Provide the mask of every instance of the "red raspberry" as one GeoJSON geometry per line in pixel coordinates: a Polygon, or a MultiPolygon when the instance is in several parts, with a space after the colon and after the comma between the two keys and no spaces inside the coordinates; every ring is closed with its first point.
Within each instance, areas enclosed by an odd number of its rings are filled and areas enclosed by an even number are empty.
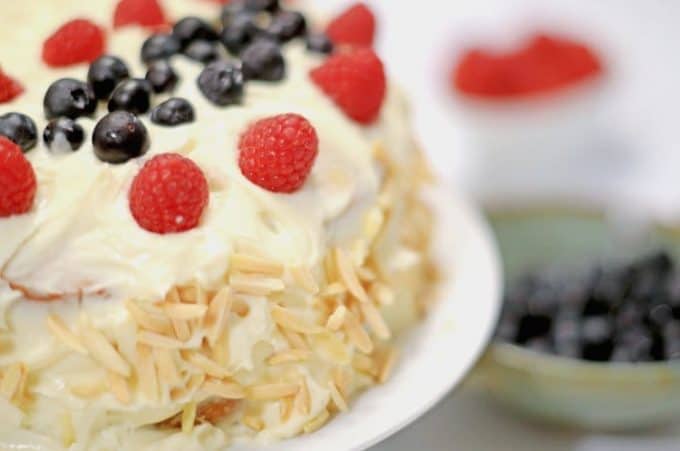
{"type": "Polygon", "coordinates": [[[45,63],[52,67],[60,67],[73,65],[87,62],[91,62],[103,54],[105,50],[106,38],[104,30],[97,25],[85,19],[75,19],[63,25],[43,43],[42,57],[45,63]]]}
{"type": "Polygon", "coordinates": [[[291,193],[298,190],[306,181],[318,153],[318,138],[314,127],[302,116],[295,114],[284,114],[263,119],[251,124],[244,134],[240,137],[239,148],[239,164],[242,174],[253,183],[269,191],[280,193],[291,193]]]}
{"type": "Polygon", "coordinates": [[[331,40],[336,44],[346,44],[356,46],[373,46],[376,24],[375,17],[371,10],[363,3],[358,3],[347,10],[330,22],[326,29],[326,33],[331,40]]]}
{"type": "Polygon", "coordinates": [[[197,227],[201,217],[208,203],[209,195],[208,183],[201,169],[192,161],[178,154],[166,153],[157,156],[148,161],[142,168],[133,181],[129,194],[129,202],[131,213],[139,225],[144,229],[153,233],[164,234],[183,232],[197,227]]]}
{"type": "Polygon", "coordinates": [[[21,94],[24,90],[23,86],[17,81],[5,73],[0,69],[0,103],[4,103],[8,102],[12,100],[21,94]]]}
{"type": "Polygon", "coordinates": [[[114,28],[124,27],[130,25],[136,25],[144,27],[154,28],[162,27],[167,25],[165,14],[158,0],[120,0],[116,7],[114,14],[114,28]]]}
{"type": "Polygon", "coordinates": [[[323,65],[311,71],[310,75],[312,79],[350,118],[362,124],[370,124],[376,120],[380,112],[386,93],[386,79],[383,64],[373,50],[366,48],[362,48],[349,53],[342,53],[331,56],[323,65]]]}
{"type": "Polygon", "coordinates": [[[0,136],[0,217],[8,217],[14,215],[24,214],[30,210],[33,204],[37,187],[37,183],[35,173],[31,164],[24,156],[19,146],[3,136],[0,136]]]}

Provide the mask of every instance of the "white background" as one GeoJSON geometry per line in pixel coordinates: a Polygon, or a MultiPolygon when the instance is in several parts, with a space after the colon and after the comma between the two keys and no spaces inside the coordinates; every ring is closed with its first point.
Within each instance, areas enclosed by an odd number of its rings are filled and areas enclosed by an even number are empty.
{"type": "MultiPolygon", "coordinates": [[[[380,49],[387,62],[391,75],[402,83],[411,95],[416,115],[417,132],[437,171],[465,188],[478,186],[472,178],[471,162],[480,150],[473,146],[466,125],[466,111],[449,94],[445,83],[448,69],[462,47],[479,42],[507,42],[537,28],[563,30],[576,33],[597,45],[605,55],[609,76],[598,105],[603,117],[609,146],[603,157],[581,168],[578,186],[586,186],[589,192],[605,193],[609,201],[623,203],[643,214],[674,217],[680,209],[680,152],[678,148],[680,125],[680,0],[377,0],[370,3],[380,14],[380,49]]],[[[488,403],[472,388],[466,386],[413,426],[377,447],[374,451],[455,450],[637,451],[680,449],[680,431],[658,431],[642,435],[607,436],[552,429],[531,424],[488,403]]],[[[331,1],[331,8],[346,1],[331,1]]],[[[487,187],[493,189],[493,180],[486,180],[487,187]]],[[[587,117],[590,108],[580,110],[587,117]]]]}

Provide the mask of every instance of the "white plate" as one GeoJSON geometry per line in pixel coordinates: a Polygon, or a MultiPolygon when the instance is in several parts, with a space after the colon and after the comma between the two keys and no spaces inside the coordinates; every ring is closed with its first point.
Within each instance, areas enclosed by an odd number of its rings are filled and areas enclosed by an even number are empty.
{"type": "MultiPolygon", "coordinates": [[[[496,321],[500,305],[501,278],[497,253],[489,228],[478,213],[463,200],[451,194],[452,190],[440,188],[430,196],[438,214],[438,222],[435,240],[435,252],[445,275],[437,302],[424,322],[404,337],[400,363],[387,384],[366,391],[354,402],[350,411],[337,417],[316,433],[257,449],[284,451],[314,450],[335,451],[364,450],[402,429],[427,411],[443,398],[460,382],[476,361],[485,347],[496,321]]],[[[237,451],[245,451],[253,448],[237,447],[237,451]]]]}

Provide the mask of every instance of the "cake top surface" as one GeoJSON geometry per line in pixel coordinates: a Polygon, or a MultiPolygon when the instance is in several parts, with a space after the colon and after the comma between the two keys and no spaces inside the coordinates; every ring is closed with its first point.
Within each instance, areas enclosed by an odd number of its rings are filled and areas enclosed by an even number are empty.
{"type": "MultiPolygon", "coordinates": [[[[180,80],[172,96],[188,99],[195,111],[195,122],[170,128],[153,124],[147,114],[139,116],[148,130],[150,146],[145,156],[117,165],[100,161],[93,150],[91,135],[98,120],[107,113],[105,103],[100,103],[94,116],[77,119],[85,131],[85,141],[79,151],[59,156],[49,150],[43,139],[26,155],[37,174],[37,194],[34,206],[27,214],[0,219],[2,278],[39,296],[149,297],[162,295],[171,286],[194,278],[209,285],[223,274],[228,257],[239,241],[254,242],[277,258],[295,264],[314,265],[329,244],[345,240],[356,234],[362,212],[376,194],[378,175],[372,161],[377,138],[394,140],[385,147],[398,152],[407,127],[395,120],[395,111],[404,109],[401,99],[390,87],[381,116],[367,127],[350,119],[309,79],[309,72],[321,64],[325,56],[308,51],[300,41],[285,45],[286,76],[278,82],[247,81],[241,105],[215,106],[201,92],[196,81],[204,65],[181,55],[170,58],[180,80]],[[130,213],[128,198],[129,187],[143,164],[155,155],[174,151],[194,161],[204,172],[210,188],[209,201],[198,228],[182,233],[161,235],[142,230],[130,213]],[[243,176],[237,163],[238,140],[250,123],[263,117],[293,112],[306,117],[318,133],[319,153],[307,182],[294,194],[277,194],[258,187],[243,176]]],[[[140,59],[140,48],[150,31],[135,26],[110,30],[115,2],[105,1],[82,2],[67,0],[48,2],[29,0],[3,6],[3,16],[8,23],[20,23],[21,27],[7,26],[0,29],[0,58],[4,70],[22,83],[26,91],[12,102],[0,106],[0,112],[19,111],[35,121],[40,135],[47,124],[42,102],[49,85],[59,78],[86,79],[87,63],[60,68],[47,67],[41,56],[44,41],[61,24],[76,17],[88,18],[106,29],[106,53],[120,57],[128,66],[132,77],[143,78],[146,70],[140,59]]],[[[167,15],[176,20],[190,13],[214,20],[218,7],[205,0],[179,0],[167,3],[167,15]]],[[[168,94],[153,96],[153,106],[168,98],[168,94]]]]}

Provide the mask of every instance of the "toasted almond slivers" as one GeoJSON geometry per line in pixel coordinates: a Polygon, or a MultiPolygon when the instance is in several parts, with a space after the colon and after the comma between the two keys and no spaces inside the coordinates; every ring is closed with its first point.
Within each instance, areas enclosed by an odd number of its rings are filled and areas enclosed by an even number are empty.
{"type": "Polygon", "coordinates": [[[206,356],[197,351],[186,351],[182,353],[185,360],[204,371],[207,375],[218,378],[225,378],[231,376],[231,374],[228,370],[206,356]]]}
{"type": "Polygon", "coordinates": [[[299,318],[288,309],[277,305],[272,306],[271,314],[273,319],[280,327],[304,334],[313,334],[321,332],[323,330],[320,326],[309,325],[299,318]]]}
{"type": "Polygon", "coordinates": [[[357,269],[357,274],[360,280],[364,282],[372,282],[376,280],[377,278],[377,274],[371,269],[365,266],[361,267],[357,269]]]}
{"type": "MultiPolygon", "coordinates": [[[[69,391],[75,396],[79,398],[88,399],[92,399],[98,397],[107,392],[111,390],[111,387],[106,385],[106,381],[99,379],[87,383],[83,383],[76,385],[69,385],[69,391]]],[[[118,377],[122,377],[115,373],[109,371],[110,374],[114,374],[118,377]]]]}
{"type": "Polygon", "coordinates": [[[247,394],[245,389],[240,384],[233,382],[228,382],[211,379],[203,383],[201,390],[208,394],[222,398],[235,400],[244,399],[247,394]]]}
{"type": "Polygon", "coordinates": [[[330,393],[331,398],[338,409],[343,412],[347,411],[348,407],[347,402],[342,394],[336,385],[334,381],[328,381],[328,386],[330,393]]]}
{"type": "Polygon", "coordinates": [[[351,342],[362,352],[366,354],[370,354],[374,348],[371,338],[359,322],[353,313],[348,313],[345,318],[344,328],[351,342]]]}
{"type": "Polygon", "coordinates": [[[362,373],[367,374],[373,377],[377,377],[379,373],[379,370],[373,358],[369,356],[361,354],[355,354],[352,361],[352,365],[354,369],[362,373]]]}
{"type": "Polygon", "coordinates": [[[292,348],[297,349],[308,350],[309,348],[303,336],[291,330],[284,328],[279,328],[282,334],[290,346],[292,348]]]}
{"type": "Polygon", "coordinates": [[[147,331],[139,331],[137,335],[137,341],[144,344],[148,345],[152,347],[157,347],[167,349],[179,349],[184,348],[185,344],[177,339],[163,335],[157,334],[153,332],[147,331]]]}
{"type": "Polygon", "coordinates": [[[142,328],[161,334],[169,334],[172,330],[172,326],[168,319],[147,311],[135,302],[131,300],[125,301],[125,306],[133,320],[142,328]]]}
{"type": "Polygon", "coordinates": [[[360,308],[367,323],[379,339],[388,340],[391,336],[391,332],[382,315],[372,302],[360,303],[360,308]]]}
{"type": "Polygon", "coordinates": [[[218,364],[225,367],[229,364],[230,358],[230,354],[229,335],[226,330],[221,337],[216,341],[212,348],[212,356],[214,361],[218,364]]]}
{"type": "Polygon", "coordinates": [[[383,358],[383,360],[378,376],[378,382],[382,384],[386,382],[389,378],[398,359],[398,352],[395,347],[388,350],[383,358]]]}
{"type": "Polygon", "coordinates": [[[393,305],[395,300],[395,296],[393,291],[389,287],[382,283],[374,283],[370,289],[370,295],[379,305],[386,306],[393,305]]]}
{"type": "Polygon", "coordinates": [[[254,431],[258,432],[263,430],[265,426],[264,421],[259,417],[249,415],[245,415],[242,420],[243,424],[254,431]]]}
{"type": "Polygon", "coordinates": [[[300,388],[300,384],[282,383],[274,383],[272,384],[264,384],[248,387],[247,392],[247,398],[251,400],[266,401],[278,400],[284,397],[296,395],[300,388]]]}
{"type": "Polygon", "coordinates": [[[19,391],[26,369],[23,363],[15,363],[8,367],[4,372],[2,376],[2,380],[0,382],[0,395],[10,401],[19,395],[19,391]]]}
{"type": "Polygon", "coordinates": [[[233,271],[247,273],[253,273],[280,277],[283,273],[284,268],[282,264],[273,260],[261,257],[239,253],[231,254],[230,261],[230,266],[233,271]]]}
{"type": "Polygon", "coordinates": [[[180,303],[182,300],[179,291],[180,290],[176,287],[172,287],[166,295],[165,301],[168,303],[180,303]]]}
{"type": "Polygon", "coordinates": [[[181,429],[183,433],[188,434],[192,432],[196,421],[197,409],[197,404],[194,402],[190,402],[184,406],[182,413],[181,420],[181,429]]]}
{"type": "Polygon", "coordinates": [[[280,419],[282,423],[287,422],[290,418],[292,411],[293,411],[294,399],[293,397],[284,397],[279,401],[280,409],[280,419]]]}
{"type": "Polygon", "coordinates": [[[163,310],[168,317],[174,320],[187,320],[202,319],[205,315],[208,309],[207,305],[201,304],[167,303],[163,305],[163,310]]]}
{"type": "Polygon", "coordinates": [[[350,383],[348,373],[343,367],[338,366],[332,369],[332,379],[335,386],[341,395],[346,398],[348,393],[349,383],[350,383]]]}
{"type": "Polygon", "coordinates": [[[324,289],[321,293],[321,297],[328,298],[337,296],[348,292],[347,286],[342,283],[338,282],[333,282],[324,288],[324,289]]]}
{"type": "Polygon", "coordinates": [[[383,226],[385,217],[383,212],[380,208],[376,207],[367,213],[364,219],[362,230],[362,234],[365,239],[370,243],[374,241],[383,226]]]}
{"type": "Polygon", "coordinates": [[[131,396],[129,388],[126,380],[118,374],[108,370],[108,376],[109,388],[110,390],[119,402],[125,405],[129,404],[131,401],[131,396]]]}
{"type": "Polygon", "coordinates": [[[304,432],[308,434],[312,433],[318,430],[325,425],[330,417],[330,413],[325,408],[319,415],[312,420],[305,424],[303,428],[304,432]]]}
{"type": "Polygon", "coordinates": [[[345,322],[345,318],[348,312],[347,308],[343,305],[339,305],[335,310],[330,316],[327,321],[326,327],[332,331],[336,331],[340,329],[345,322]]]}
{"type": "Polygon", "coordinates": [[[229,288],[223,288],[216,294],[210,302],[210,306],[205,318],[205,324],[208,329],[208,340],[210,345],[214,347],[216,343],[225,332],[228,324],[229,314],[232,309],[233,299],[229,288]]]}
{"type": "Polygon", "coordinates": [[[82,341],[91,357],[104,367],[126,378],[131,375],[131,369],[130,365],[120,354],[116,349],[101,332],[86,324],[82,324],[81,331],[82,341]]]}
{"type": "Polygon", "coordinates": [[[278,365],[287,363],[300,362],[308,360],[311,356],[311,352],[309,350],[297,349],[289,349],[278,353],[273,355],[266,360],[269,365],[278,365]]]}
{"type": "Polygon", "coordinates": [[[337,335],[338,334],[326,330],[324,333],[317,334],[309,337],[313,349],[321,358],[328,362],[340,365],[347,365],[351,360],[351,353],[348,345],[343,342],[337,335]]]}
{"type": "Polygon", "coordinates": [[[241,317],[245,317],[249,314],[250,310],[249,304],[244,300],[238,297],[234,297],[232,305],[232,310],[237,316],[241,317]]]}
{"type": "Polygon", "coordinates": [[[157,373],[155,365],[155,361],[152,356],[152,349],[147,345],[138,343],[136,348],[137,354],[137,374],[141,391],[149,401],[155,401],[159,399],[159,387],[157,373]]]}
{"type": "Polygon", "coordinates": [[[277,278],[264,277],[260,275],[235,273],[230,275],[229,282],[232,289],[239,293],[260,296],[265,296],[275,292],[283,291],[285,286],[282,280],[277,278]]]}
{"type": "Polygon", "coordinates": [[[64,323],[57,315],[50,315],[47,319],[47,324],[49,329],[56,338],[60,339],[63,343],[76,352],[83,354],[87,354],[87,350],[80,340],[64,323]]]}
{"type": "Polygon", "coordinates": [[[302,376],[299,379],[299,390],[296,397],[295,402],[295,407],[297,411],[304,415],[309,415],[311,408],[311,398],[307,382],[306,377],[302,376]]]}
{"type": "Polygon", "coordinates": [[[158,372],[159,380],[162,385],[173,386],[178,386],[181,382],[181,378],[172,352],[170,349],[155,347],[152,350],[158,372]]]}
{"type": "Polygon", "coordinates": [[[173,329],[177,338],[183,342],[189,341],[192,335],[190,326],[188,322],[189,321],[177,319],[171,319],[173,329]]]}
{"type": "Polygon", "coordinates": [[[350,293],[361,302],[368,302],[368,296],[358,278],[354,265],[347,254],[341,248],[336,248],[335,254],[336,256],[336,263],[340,276],[350,293]]]}
{"type": "Polygon", "coordinates": [[[298,286],[307,292],[314,295],[319,293],[319,286],[314,277],[311,271],[306,267],[295,267],[291,269],[291,274],[294,280],[298,286]]]}

